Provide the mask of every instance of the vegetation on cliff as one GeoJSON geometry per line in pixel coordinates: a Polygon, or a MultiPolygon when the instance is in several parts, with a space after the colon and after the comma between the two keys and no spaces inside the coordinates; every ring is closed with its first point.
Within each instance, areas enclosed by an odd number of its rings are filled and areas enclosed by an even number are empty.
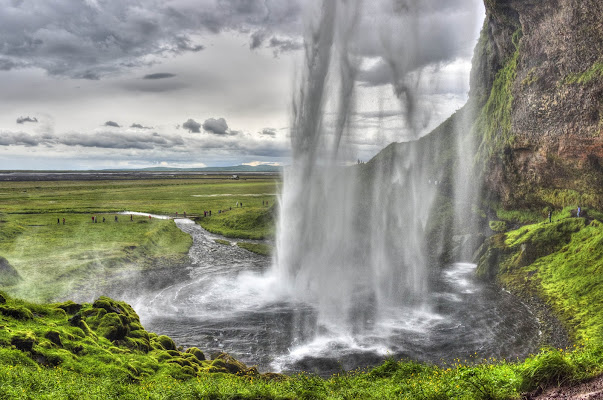
{"type": "Polygon", "coordinates": [[[482,276],[498,279],[503,285],[522,295],[536,295],[548,303],[562,320],[576,342],[591,340],[603,344],[603,310],[601,306],[603,293],[603,215],[592,209],[582,209],[580,217],[577,217],[577,210],[570,207],[552,215],[552,222],[545,221],[523,226],[516,230],[498,234],[490,238],[482,247],[477,255],[479,261],[478,271],[482,276]]]}
{"type": "Polygon", "coordinates": [[[494,156],[503,157],[505,154],[504,149],[510,145],[513,141],[511,126],[511,115],[513,98],[512,87],[516,77],[516,72],[519,55],[519,40],[522,34],[521,29],[518,29],[513,36],[513,43],[515,47],[515,51],[504,64],[504,67],[497,72],[490,94],[485,104],[481,110],[472,128],[472,135],[478,135],[480,142],[476,158],[480,166],[483,165],[494,156]]]}

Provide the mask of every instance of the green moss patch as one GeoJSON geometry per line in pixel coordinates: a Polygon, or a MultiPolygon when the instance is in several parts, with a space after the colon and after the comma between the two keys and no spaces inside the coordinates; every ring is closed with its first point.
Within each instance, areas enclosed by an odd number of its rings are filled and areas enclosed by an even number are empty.
{"type": "Polygon", "coordinates": [[[504,221],[489,221],[489,227],[492,231],[497,232],[503,232],[507,230],[507,223],[504,221]]]}
{"type": "Polygon", "coordinates": [[[257,254],[265,256],[269,256],[273,253],[273,248],[271,245],[260,243],[241,242],[237,242],[237,246],[257,254]]]}
{"type": "Polygon", "coordinates": [[[247,207],[230,209],[220,214],[214,212],[211,217],[207,217],[199,219],[200,225],[209,232],[232,238],[255,239],[263,239],[273,237],[275,232],[275,208],[274,207],[247,207]]]}
{"type": "Polygon", "coordinates": [[[478,271],[483,277],[497,277],[507,286],[522,292],[530,291],[550,304],[578,342],[593,341],[603,344],[603,306],[600,301],[603,297],[603,223],[588,214],[598,215],[597,211],[586,209],[582,212],[583,218],[571,217],[576,213],[570,207],[557,214],[552,223],[544,222],[524,226],[518,229],[491,237],[478,252],[478,271]]]}

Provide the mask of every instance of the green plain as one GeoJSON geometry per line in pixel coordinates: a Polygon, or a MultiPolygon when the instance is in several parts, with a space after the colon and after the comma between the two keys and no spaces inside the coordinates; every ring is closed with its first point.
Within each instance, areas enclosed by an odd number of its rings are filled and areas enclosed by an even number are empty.
{"type": "Polygon", "coordinates": [[[173,221],[139,216],[119,215],[115,213],[126,211],[175,216],[183,216],[185,212],[214,233],[221,233],[231,237],[256,238],[270,237],[274,233],[271,208],[262,204],[274,204],[279,178],[272,176],[257,176],[250,179],[233,180],[226,177],[200,177],[193,179],[154,179],[99,181],[48,181],[4,182],[0,183],[0,257],[4,257],[17,271],[22,279],[4,289],[10,294],[37,301],[49,301],[64,298],[92,280],[99,286],[125,271],[142,270],[183,262],[192,243],[190,236],[177,228],[173,221]],[[205,211],[212,210],[212,217],[203,217],[205,211]],[[92,216],[96,216],[98,223],[92,223],[92,216]],[[237,202],[245,207],[237,208],[237,202]],[[261,225],[254,221],[265,221],[261,225]]]}

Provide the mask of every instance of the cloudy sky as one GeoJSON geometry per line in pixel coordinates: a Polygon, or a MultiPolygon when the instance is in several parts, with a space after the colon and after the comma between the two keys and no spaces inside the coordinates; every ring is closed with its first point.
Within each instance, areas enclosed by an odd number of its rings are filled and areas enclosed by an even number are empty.
{"type": "MultiPolygon", "coordinates": [[[[290,156],[291,107],[304,66],[304,36],[315,17],[309,0],[5,0],[0,8],[0,169],[78,169],[133,168],[158,166],[189,167],[269,163],[287,164],[290,156]]],[[[390,142],[409,140],[409,122],[396,91],[402,82],[412,82],[421,132],[427,132],[466,102],[471,57],[484,16],[482,0],[382,0],[359,3],[348,50],[356,62],[355,107],[349,123],[354,133],[352,157],[366,160],[390,142]]]]}

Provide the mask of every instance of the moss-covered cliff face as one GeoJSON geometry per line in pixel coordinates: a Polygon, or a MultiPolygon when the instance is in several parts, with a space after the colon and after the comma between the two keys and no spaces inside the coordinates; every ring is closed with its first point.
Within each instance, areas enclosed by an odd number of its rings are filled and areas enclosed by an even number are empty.
{"type": "Polygon", "coordinates": [[[481,39],[476,51],[472,75],[471,99],[483,106],[473,129],[481,142],[478,157],[487,166],[484,178],[485,188],[506,208],[533,208],[547,206],[561,207],[572,204],[603,208],[603,17],[603,2],[595,0],[485,0],[487,15],[481,39]]]}
{"type": "Polygon", "coordinates": [[[413,143],[392,143],[365,166],[365,174],[387,164],[411,146],[418,147],[422,155],[430,160],[425,166],[439,183],[439,193],[427,234],[436,259],[446,262],[456,258],[454,241],[471,233],[479,241],[481,231],[487,235],[499,230],[488,226],[488,220],[501,219],[509,222],[508,228],[544,219],[548,211],[580,206],[603,210],[603,43],[603,2],[599,0],[485,0],[486,19],[474,53],[469,100],[465,106],[428,135],[413,143]],[[481,197],[476,193],[471,200],[474,204],[464,204],[464,209],[473,209],[472,222],[453,227],[454,213],[458,211],[459,179],[472,179],[459,173],[464,167],[460,160],[468,157],[472,148],[474,153],[475,187],[481,187],[481,197]],[[462,142],[470,143],[462,149],[462,142]]]}

